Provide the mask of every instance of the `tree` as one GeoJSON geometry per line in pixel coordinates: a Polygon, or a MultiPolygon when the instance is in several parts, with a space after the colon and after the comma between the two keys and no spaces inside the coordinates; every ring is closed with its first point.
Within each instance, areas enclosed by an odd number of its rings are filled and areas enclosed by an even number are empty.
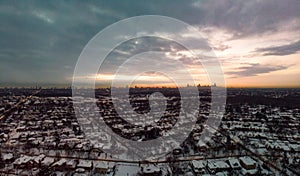
{"type": "Polygon", "coordinates": [[[4,168],[5,164],[2,158],[2,154],[0,150],[0,168],[4,168]]]}

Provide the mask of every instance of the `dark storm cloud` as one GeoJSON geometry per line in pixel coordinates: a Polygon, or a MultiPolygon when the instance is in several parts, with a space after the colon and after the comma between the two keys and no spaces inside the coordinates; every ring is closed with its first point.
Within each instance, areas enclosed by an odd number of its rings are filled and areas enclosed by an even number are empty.
{"type": "Polygon", "coordinates": [[[256,52],[261,53],[266,56],[271,55],[275,55],[279,56],[290,55],[298,52],[299,50],[300,52],[300,41],[299,41],[285,45],[280,46],[276,46],[264,48],[260,48],[256,49],[256,52]]]}
{"type": "MultiPolygon", "coordinates": [[[[205,11],[205,15],[204,20],[206,25],[219,27],[226,30],[234,35],[235,38],[243,37],[251,35],[261,35],[266,32],[274,32],[278,30],[278,25],[282,25],[283,22],[288,22],[292,20],[297,19],[300,15],[300,1],[296,0],[289,0],[285,1],[279,0],[259,0],[255,1],[233,0],[222,0],[220,1],[206,1],[206,3],[196,2],[195,1],[194,5],[203,11],[205,11]]],[[[299,29],[299,25],[296,27],[299,29]]]]}
{"type": "MultiPolygon", "coordinates": [[[[0,1],[0,8],[0,82],[65,82],[67,77],[71,76],[78,57],[82,49],[93,36],[105,27],[124,18],[140,15],[148,15],[152,14],[169,16],[199,27],[214,27],[224,29],[238,37],[279,30],[275,27],[282,22],[288,21],[300,17],[300,1],[296,0],[289,0],[285,1],[279,0],[247,1],[242,0],[236,1],[231,0],[211,1],[207,0],[201,1],[175,1],[161,1],[157,2],[149,1],[89,1],[86,3],[79,1],[0,1]]],[[[226,45],[220,45],[219,49],[226,49],[226,45]]]]}
{"type": "Polygon", "coordinates": [[[248,66],[245,66],[239,67],[234,71],[226,72],[226,74],[231,75],[233,76],[231,77],[243,77],[256,76],[260,74],[269,73],[275,71],[284,70],[289,68],[291,66],[280,66],[266,65],[262,65],[258,63],[253,63],[255,64],[248,64],[248,66]]]}
{"type": "Polygon", "coordinates": [[[79,2],[68,3],[63,1],[54,1],[48,2],[32,1],[31,3],[21,2],[2,2],[0,4],[0,54],[1,71],[0,78],[0,82],[65,82],[65,78],[72,75],[73,70],[68,68],[73,68],[80,53],[86,43],[100,30],[106,26],[122,18],[122,15],[112,10],[107,9],[102,6],[93,4],[86,4],[79,2]],[[103,7],[105,9],[101,12],[96,10],[103,7]]]}

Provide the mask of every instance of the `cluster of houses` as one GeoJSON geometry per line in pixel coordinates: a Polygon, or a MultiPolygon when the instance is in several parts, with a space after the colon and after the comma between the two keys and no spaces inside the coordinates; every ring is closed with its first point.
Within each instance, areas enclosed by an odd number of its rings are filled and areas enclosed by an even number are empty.
{"type": "MultiPolygon", "coordinates": [[[[178,164],[168,163],[164,165],[146,164],[137,163],[130,165],[120,162],[114,162],[110,154],[104,153],[103,148],[119,144],[111,144],[109,136],[101,135],[102,144],[92,144],[87,140],[79,122],[75,116],[71,97],[56,96],[44,97],[33,96],[29,98],[25,96],[1,96],[0,101],[0,175],[38,175],[42,173],[56,173],[56,175],[65,175],[69,173],[76,175],[154,175],[160,176],[174,174],[189,175],[270,175],[279,174],[278,170],[270,168],[270,164],[267,166],[256,157],[234,142],[237,138],[243,146],[262,156],[278,168],[287,168],[286,173],[295,174],[300,171],[296,169],[300,162],[300,139],[299,135],[300,115],[300,110],[262,105],[227,105],[223,120],[219,128],[222,133],[217,133],[204,143],[199,140],[205,125],[210,106],[209,101],[201,101],[198,121],[190,135],[179,150],[174,151],[170,154],[178,158],[189,156],[205,156],[201,159],[190,158],[187,164],[183,162],[178,164]],[[10,113],[6,113],[8,109],[14,109],[10,113]],[[129,171],[124,174],[125,170],[129,171]]],[[[103,117],[107,125],[111,127],[113,131],[125,138],[135,140],[148,140],[154,139],[162,135],[176,124],[176,118],[180,111],[180,99],[174,94],[169,94],[167,111],[157,124],[144,126],[132,125],[122,119],[112,107],[112,100],[106,96],[99,96],[98,110],[103,117]]],[[[133,106],[137,111],[147,112],[149,107],[144,102],[149,100],[142,97],[132,97],[133,106]]],[[[201,95],[202,99],[209,99],[209,95],[201,95]]],[[[91,111],[82,105],[82,111],[91,111]]],[[[128,116],[129,120],[135,118],[128,116]]]]}
{"type": "MultiPolygon", "coordinates": [[[[50,174],[63,175],[71,173],[74,175],[111,175],[122,174],[117,167],[122,166],[110,161],[111,155],[103,152],[101,149],[102,145],[93,145],[85,138],[75,117],[73,112],[71,99],[67,97],[46,97],[42,98],[33,96],[15,108],[15,111],[7,115],[1,120],[0,127],[0,142],[1,146],[0,155],[0,175],[5,174],[10,175],[29,175],[50,174]]],[[[140,165],[137,173],[141,175],[161,175],[162,173],[159,167],[152,165],[140,165]]],[[[10,104],[8,108],[4,107],[1,110],[2,112],[18,103],[21,100],[27,98],[24,96],[8,96],[1,99],[1,104],[10,104]]]]}
{"type": "Polygon", "coordinates": [[[250,157],[248,156],[244,156],[246,157],[234,158],[230,158],[223,160],[217,160],[213,159],[209,160],[198,160],[200,161],[195,160],[191,162],[191,167],[196,174],[201,175],[209,174],[222,175],[229,175],[233,173],[234,172],[244,175],[258,175],[259,169],[257,162],[250,157]]]}
{"type": "Polygon", "coordinates": [[[26,173],[31,172],[34,170],[41,173],[44,172],[48,172],[46,171],[47,169],[49,173],[53,172],[58,173],[81,173],[108,174],[113,173],[114,165],[115,164],[104,161],[96,161],[79,159],[75,159],[55,157],[50,157],[45,155],[45,154],[41,154],[37,156],[35,156],[21,155],[21,156],[11,163],[11,164],[18,174],[22,174],[26,175],[26,173]]]}

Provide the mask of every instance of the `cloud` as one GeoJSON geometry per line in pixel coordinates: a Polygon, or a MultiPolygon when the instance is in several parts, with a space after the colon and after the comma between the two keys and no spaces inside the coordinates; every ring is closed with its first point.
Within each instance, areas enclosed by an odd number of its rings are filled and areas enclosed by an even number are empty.
{"type": "Polygon", "coordinates": [[[94,4],[86,4],[78,2],[74,2],[69,4],[61,1],[56,1],[48,2],[44,4],[37,1],[32,1],[32,3],[10,3],[0,2],[0,19],[1,23],[0,28],[0,65],[5,66],[0,72],[0,82],[6,82],[10,81],[17,82],[48,82],[55,83],[66,82],[65,77],[71,76],[78,57],[85,44],[98,32],[107,25],[119,19],[117,17],[107,12],[101,15],[91,10],[91,6],[98,6],[94,4]],[[68,65],[71,69],[66,69],[63,65],[68,65]]]}
{"type": "MultiPolygon", "coordinates": [[[[288,30],[295,31],[300,28],[300,22],[293,23],[293,20],[298,19],[300,15],[300,4],[298,0],[289,0],[285,1],[279,0],[248,1],[240,0],[221,0],[217,2],[212,0],[196,1],[179,1],[181,0],[155,2],[151,1],[142,1],[126,0],[117,2],[111,1],[87,1],[89,2],[74,1],[70,2],[54,0],[45,2],[36,1],[15,3],[10,1],[1,1],[0,4],[0,63],[1,67],[0,74],[0,82],[12,80],[18,82],[38,82],[42,81],[47,82],[66,82],[65,77],[71,77],[77,60],[83,48],[93,36],[110,24],[129,17],[141,15],[162,15],[176,18],[201,29],[214,29],[222,31],[230,36],[228,40],[255,35],[263,36],[265,33],[280,32],[280,26],[289,25],[288,30]]],[[[111,54],[110,60],[108,61],[104,72],[114,68],[124,56],[151,49],[166,51],[173,50],[175,51],[182,50],[173,44],[161,42],[161,45],[150,40],[143,40],[137,45],[133,43],[123,46],[111,54]]],[[[258,51],[269,55],[290,54],[297,52],[298,42],[292,47],[265,48],[258,51]]],[[[212,42],[212,48],[221,51],[228,51],[231,46],[221,41],[212,42]]],[[[195,41],[196,34],[190,34],[186,30],[186,34],[178,37],[182,37],[191,42],[195,41]]],[[[191,58],[183,56],[181,60],[187,64],[195,64],[191,58]]],[[[212,35],[216,34],[214,30],[211,30],[212,35]]],[[[221,39],[217,35],[216,40],[221,39]]]]}
{"type": "Polygon", "coordinates": [[[296,41],[298,42],[290,43],[285,45],[279,46],[275,46],[263,48],[259,48],[254,52],[258,52],[261,53],[265,56],[274,55],[281,56],[294,54],[300,51],[300,41],[296,41]]]}
{"type": "Polygon", "coordinates": [[[214,50],[224,51],[232,47],[229,46],[224,44],[219,44],[212,47],[214,50]]]}
{"type": "MultiPolygon", "coordinates": [[[[288,0],[284,2],[280,0],[260,0],[254,1],[234,0],[222,0],[218,1],[198,1],[193,3],[193,6],[204,12],[205,15],[198,21],[204,21],[205,26],[213,26],[225,29],[233,34],[234,38],[239,38],[248,36],[253,35],[261,35],[265,33],[277,31],[282,24],[296,19],[300,16],[300,4],[298,0],[288,0]]],[[[298,23],[294,28],[300,29],[300,25],[298,23]]]]}
{"type": "Polygon", "coordinates": [[[258,63],[249,63],[248,66],[245,66],[239,67],[233,71],[229,71],[225,73],[229,75],[230,75],[234,78],[243,77],[258,76],[256,75],[268,73],[281,70],[284,70],[290,67],[291,66],[278,66],[266,65],[262,65],[258,63]]]}

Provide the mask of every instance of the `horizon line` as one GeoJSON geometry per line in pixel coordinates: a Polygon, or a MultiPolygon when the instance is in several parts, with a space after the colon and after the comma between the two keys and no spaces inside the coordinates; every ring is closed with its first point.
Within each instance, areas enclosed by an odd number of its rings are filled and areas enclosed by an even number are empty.
{"type": "MultiPolygon", "coordinates": [[[[276,89],[300,89],[300,86],[225,86],[203,85],[199,86],[177,86],[179,87],[173,86],[131,86],[125,87],[127,86],[112,87],[115,88],[180,88],[199,87],[203,88],[216,87],[230,89],[276,89]]],[[[46,89],[72,89],[72,86],[70,85],[61,85],[57,84],[59,85],[40,85],[36,86],[30,85],[22,85],[24,86],[16,85],[4,85],[6,86],[0,85],[0,89],[46,89]]],[[[110,86],[97,86],[93,88],[96,89],[104,89],[113,88],[110,86]]],[[[76,89],[91,89],[91,87],[87,87],[84,86],[80,87],[76,87],[76,89]]]]}

